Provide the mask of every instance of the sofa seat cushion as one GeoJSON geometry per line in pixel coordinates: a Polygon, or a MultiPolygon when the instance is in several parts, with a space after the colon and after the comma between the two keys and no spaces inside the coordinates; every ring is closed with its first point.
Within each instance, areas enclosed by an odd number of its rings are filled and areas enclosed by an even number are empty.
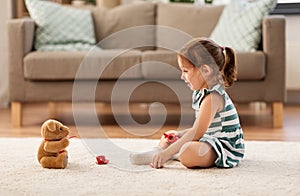
{"type": "Polygon", "coordinates": [[[82,51],[72,52],[67,51],[53,52],[33,52],[24,57],[24,77],[29,80],[72,80],[76,79],[89,80],[98,80],[101,76],[101,79],[118,79],[120,75],[127,71],[123,78],[132,79],[138,79],[142,78],[140,64],[141,58],[141,52],[137,50],[131,50],[123,53],[122,50],[94,50],[90,53],[82,51]],[[76,72],[80,67],[80,72],[76,72]],[[132,70],[128,68],[133,67],[132,70]]]}
{"type": "Polygon", "coordinates": [[[266,74],[266,57],[264,53],[260,51],[256,52],[237,52],[236,58],[237,68],[237,80],[245,80],[249,81],[254,80],[262,80],[265,78],[266,74]]]}
{"type": "MultiPolygon", "coordinates": [[[[177,53],[169,50],[157,50],[155,51],[149,51],[143,52],[142,57],[142,74],[145,79],[180,79],[180,72],[177,61],[177,53]]],[[[266,62],[266,58],[263,52],[242,52],[236,54],[237,68],[238,73],[237,78],[239,80],[245,80],[250,81],[261,80],[265,78],[266,72],[266,66],[265,68],[266,62]]]]}
{"type": "Polygon", "coordinates": [[[143,77],[146,79],[179,79],[181,74],[178,66],[177,59],[177,53],[169,50],[160,49],[162,50],[148,51],[146,51],[142,53],[142,63],[143,61],[141,68],[143,77]]]}

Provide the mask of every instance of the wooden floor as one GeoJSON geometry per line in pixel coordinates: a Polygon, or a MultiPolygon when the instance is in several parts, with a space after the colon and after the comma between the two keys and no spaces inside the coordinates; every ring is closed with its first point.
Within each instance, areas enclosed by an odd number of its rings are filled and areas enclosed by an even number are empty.
{"type": "MultiPolygon", "coordinates": [[[[62,122],[71,129],[70,135],[76,135],[77,137],[92,138],[101,138],[105,137],[114,138],[148,138],[155,139],[160,138],[161,134],[166,131],[172,129],[176,130],[191,127],[194,116],[193,110],[188,106],[183,107],[181,110],[179,106],[173,105],[166,105],[166,120],[165,122],[163,113],[160,109],[160,105],[153,105],[150,111],[153,115],[153,125],[145,124],[150,121],[149,110],[149,105],[145,104],[132,104],[129,108],[131,115],[125,112],[127,108],[121,105],[116,107],[113,116],[110,105],[104,104],[96,104],[96,110],[89,111],[89,105],[85,104],[76,105],[76,124],[73,117],[72,106],[70,103],[60,103],[56,105],[56,119],[62,122]],[[132,123],[127,123],[131,120],[127,118],[131,116],[136,124],[132,123]],[[164,123],[159,123],[162,119],[164,123]]],[[[288,141],[300,141],[300,106],[284,105],[284,124],[282,128],[273,129],[271,115],[270,107],[262,104],[238,105],[237,106],[246,140],[288,141]]],[[[23,127],[15,129],[11,127],[10,109],[0,109],[0,137],[40,137],[40,125],[49,117],[48,104],[26,104],[23,108],[23,127]]]]}

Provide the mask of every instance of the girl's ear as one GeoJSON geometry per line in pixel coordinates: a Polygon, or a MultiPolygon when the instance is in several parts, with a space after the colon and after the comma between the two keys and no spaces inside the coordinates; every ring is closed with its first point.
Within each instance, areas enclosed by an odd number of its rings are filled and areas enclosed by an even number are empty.
{"type": "Polygon", "coordinates": [[[207,76],[209,76],[212,72],[212,71],[211,67],[205,64],[201,66],[200,69],[202,73],[203,74],[207,76]]]}

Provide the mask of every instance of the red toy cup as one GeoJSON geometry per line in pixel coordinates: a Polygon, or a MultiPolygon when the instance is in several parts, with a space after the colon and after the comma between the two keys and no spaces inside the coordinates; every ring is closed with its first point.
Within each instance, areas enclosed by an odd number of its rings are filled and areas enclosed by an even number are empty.
{"type": "Polygon", "coordinates": [[[178,136],[174,133],[169,133],[171,134],[164,133],[164,137],[167,139],[168,143],[172,143],[176,141],[178,138],[178,136]]]}
{"type": "Polygon", "coordinates": [[[100,165],[103,164],[107,164],[109,161],[110,160],[106,159],[106,157],[102,155],[98,156],[96,158],[97,163],[96,161],[96,163],[100,165]]]}

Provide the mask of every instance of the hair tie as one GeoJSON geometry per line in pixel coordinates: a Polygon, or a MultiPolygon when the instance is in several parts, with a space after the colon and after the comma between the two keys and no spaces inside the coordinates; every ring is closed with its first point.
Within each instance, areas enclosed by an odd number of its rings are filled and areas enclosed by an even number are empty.
{"type": "Polygon", "coordinates": [[[220,48],[222,48],[222,52],[225,57],[226,55],[226,49],[225,48],[227,47],[223,46],[220,48]]]}

